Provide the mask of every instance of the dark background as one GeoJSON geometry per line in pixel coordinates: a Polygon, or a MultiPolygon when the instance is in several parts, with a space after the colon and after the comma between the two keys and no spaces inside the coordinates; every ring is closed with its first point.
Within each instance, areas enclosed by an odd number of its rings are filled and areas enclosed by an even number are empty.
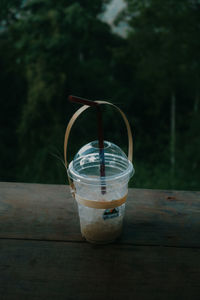
{"type": "MultiPolygon", "coordinates": [[[[114,34],[109,25],[99,19],[109,1],[66,1],[60,0],[10,1],[2,0],[0,10],[0,144],[0,180],[49,183],[67,183],[66,173],[62,163],[63,157],[63,144],[65,129],[70,118],[80,105],[68,103],[68,95],[72,94],[90,99],[106,100],[116,104],[126,113],[133,131],[134,147],[133,160],[136,172],[130,183],[131,187],[148,188],[200,190],[200,141],[199,137],[200,125],[200,1],[153,0],[145,1],[125,0],[127,6],[116,19],[116,24],[128,24],[128,34],[123,36],[114,34]]],[[[78,120],[73,129],[70,139],[70,158],[74,155],[82,145],[96,138],[96,123],[94,110],[90,110],[78,120]]],[[[104,119],[105,139],[114,142],[127,152],[127,141],[126,130],[118,114],[109,107],[103,107],[104,119]]]]}

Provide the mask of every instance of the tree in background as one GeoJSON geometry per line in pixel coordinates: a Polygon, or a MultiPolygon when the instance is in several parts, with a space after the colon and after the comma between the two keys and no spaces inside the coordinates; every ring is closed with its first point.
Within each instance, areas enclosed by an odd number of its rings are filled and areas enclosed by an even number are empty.
{"type": "Polygon", "coordinates": [[[1,93],[0,100],[0,141],[1,145],[0,150],[0,180],[5,180],[9,181],[16,180],[16,162],[18,154],[18,142],[16,130],[19,122],[19,117],[22,103],[26,98],[26,79],[25,81],[23,66],[19,64],[18,53],[14,46],[13,35],[10,29],[17,20],[18,13],[20,9],[22,1],[16,1],[1,1],[0,4],[0,89],[1,93]]]}
{"type": "MultiPolygon", "coordinates": [[[[182,175],[187,167],[183,160],[181,153],[186,151],[186,146],[185,139],[190,126],[190,120],[189,115],[193,113],[194,96],[198,92],[198,88],[197,80],[199,72],[199,49],[200,51],[199,38],[200,31],[199,22],[199,6],[198,2],[185,0],[180,2],[173,0],[168,1],[160,0],[141,1],[127,0],[127,6],[122,13],[119,19],[128,21],[129,27],[127,55],[135,71],[140,90],[140,95],[143,99],[141,104],[144,108],[144,120],[148,123],[150,127],[144,124],[141,128],[150,128],[154,127],[156,136],[150,135],[154,142],[150,144],[155,146],[153,152],[158,155],[157,159],[154,163],[153,171],[157,168],[162,172],[161,161],[165,163],[165,173],[170,178],[168,187],[173,187],[182,181],[182,175]],[[154,116],[157,123],[152,122],[154,116]],[[196,87],[194,92],[194,82],[196,87]],[[162,159],[161,155],[167,159],[162,159]],[[170,167],[171,173],[168,172],[170,167]]],[[[167,181],[167,176],[159,176],[163,178],[166,186],[167,181]]],[[[198,103],[197,99],[194,103],[198,103]]]]}
{"type": "MultiPolygon", "coordinates": [[[[78,107],[67,102],[67,95],[73,94],[91,99],[105,99],[118,104],[127,115],[133,128],[134,146],[134,161],[136,173],[131,184],[136,187],[161,188],[199,189],[200,175],[198,170],[200,161],[199,140],[200,121],[199,114],[200,43],[199,34],[200,27],[199,1],[152,0],[146,1],[126,0],[127,6],[120,18],[129,23],[129,35],[123,38],[111,33],[110,28],[97,17],[102,13],[107,1],[96,0],[92,1],[66,1],[40,0],[20,1],[10,0],[1,2],[0,19],[0,65],[1,69],[0,80],[1,87],[0,172],[1,180],[13,180],[29,182],[64,183],[66,179],[66,173],[59,160],[53,156],[58,150],[63,158],[63,139],[66,125],[72,114],[78,107]]],[[[81,117],[74,127],[70,139],[70,154],[74,153],[84,144],[96,138],[96,114],[91,110],[81,117]]],[[[104,117],[105,139],[115,142],[126,151],[127,139],[123,123],[118,115],[108,107],[104,108],[104,117]]]]}
{"type": "MultiPolygon", "coordinates": [[[[14,26],[15,44],[19,52],[20,64],[24,66],[27,83],[27,99],[23,105],[22,114],[18,128],[19,146],[19,167],[18,175],[19,180],[35,181],[50,182],[63,182],[64,175],[60,172],[61,167],[59,162],[49,153],[54,151],[55,146],[62,154],[64,132],[67,121],[72,113],[72,105],[67,104],[67,97],[70,93],[94,99],[99,98],[107,98],[112,94],[113,84],[110,72],[112,60],[110,48],[120,40],[112,34],[108,25],[100,21],[96,16],[103,11],[104,2],[99,0],[91,1],[67,1],[37,0],[28,2],[20,12],[21,16],[14,26]]],[[[84,128],[80,128],[78,134],[80,141],[83,133],[90,130],[90,124],[86,121],[84,128]]]]}

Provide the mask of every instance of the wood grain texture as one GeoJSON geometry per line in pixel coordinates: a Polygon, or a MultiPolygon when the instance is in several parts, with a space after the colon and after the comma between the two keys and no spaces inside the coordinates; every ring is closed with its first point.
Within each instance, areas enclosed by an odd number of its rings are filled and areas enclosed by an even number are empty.
{"type": "Polygon", "coordinates": [[[0,237],[16,238],[37,239],[69,240],[81,240],[77,210],[75,201],[71,197],[68,186],[34,184],[6,183],[0,183],[0,237]]]}
{"type": "Polygon", "coordinates": [[[5,240],[1,240],[0,243],[1,254],[0,259],[0,300],[15,299],[65,299],[84,300],[137,299],[171,300],[178,299],[199,300],[200,294],[200,249],[191,249],[170,247],[121,245],[93,246],[87,243],[55,242],[5,240]]]}
{"type": "MultiPolygon", "coordinates": [[[[35,239],[43,240],[72,241],[84,242],[80,234],[79,223],[76,204],[71,195],[68,186],[58,185],[29,184],[19,183],[4,183],[3,181],[0,185],[0,238],[35,239]]],[[[146,190],[140,189],[129,189],[124,226],[123,234],[117,244],[154,245],[160,245],[184,247],[200,247],[200,192],[146,190]]]]}
{"type": "Polygon", "coordinates": [[[0,183],[0,300],[21,299],[84,299],[143,299],[187,299],[200,300],[200,192],[164,191],[130,189],[127,203],[123,234],[120,240],[112,244],[104,246],[96,246],[85,242],[81,237],[76,204],[70,194],[68,186],[12,183],[0,183]]]}

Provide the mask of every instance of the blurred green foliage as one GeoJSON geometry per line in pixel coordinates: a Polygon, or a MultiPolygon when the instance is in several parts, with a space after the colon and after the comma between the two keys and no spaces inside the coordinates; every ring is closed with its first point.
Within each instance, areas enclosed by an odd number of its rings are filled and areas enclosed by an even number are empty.
{"type": "MultiPolygon", "coordinates": [[[[63,1],[43,0],[17,1],[1,1],[0,18],[0,85],[1,89],[0,132],[0,181],[40,182],[45,183],[66,183],[66,173],[62,163],[63,157],[63,142],[65,129],[70,118],[78,106],[67,101],[68,94],[72,94],[91,99],[105,99],[118,105],[126,114],[133,130],[134,146],[134,155],[133,160],[136,172],[130,183],[131,187],[150,188],[200,190],[200,141],[199,137],[200,127],[200,111],[199,107],[200,85],[200,1],[126,0],[126,7],[116,19],[116,23],[125,22],[129,25],[127,37],[121,37],[113,33],[109,25],[101,21],[98,16],[104,11],[107,1],[98,0],[88,1],[63,1]]],[[[96,138],[95,112],[91,109],[76,122],[70,137],[70,159],[82,145],[96,138]]],[[[114,142],[127,152],[127,139],[124,125],[117,113],[108,107],[103,107],[105,139],[114,142]]]]}

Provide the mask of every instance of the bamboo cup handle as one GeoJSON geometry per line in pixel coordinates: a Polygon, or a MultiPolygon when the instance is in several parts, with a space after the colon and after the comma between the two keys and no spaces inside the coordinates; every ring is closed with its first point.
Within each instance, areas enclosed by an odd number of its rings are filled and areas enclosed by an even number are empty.
{"type": "MultiPolygon", "coordinates": [[[[71,118],[66,129],[64,141],[64,155],[65,167],[67,168],[68,165],[67,158],[68,141],[71,130],[72,127],[77,118],[87,109],[91,106],[85,105],[84,105],[74,113],[74,114],[71,118]]],[[[131,128],[127,118],[123,111],[115,105],[111,103],[106,101],[101,101],[99,100],[94,102],[101,104],[105,104],[110,105],[115,108],[119,111],[125,123],[127,129],[128,139],[128,158],[132,163],[133,149],[133,142],[131,128]]]]}

